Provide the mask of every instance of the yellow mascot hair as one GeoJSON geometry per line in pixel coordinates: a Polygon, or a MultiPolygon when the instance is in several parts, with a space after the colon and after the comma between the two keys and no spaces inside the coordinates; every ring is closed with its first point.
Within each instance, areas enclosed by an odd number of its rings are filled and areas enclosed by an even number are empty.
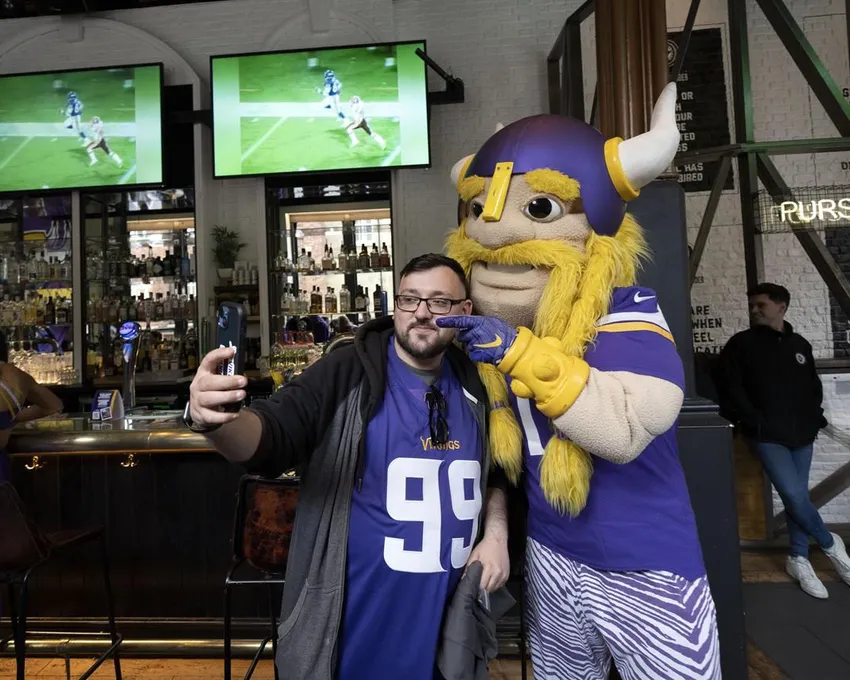
{"type": "MultiPolygon", "coordinates": [[[[574,270],[559,270],[557,254],[570,246],[560,242],[545,242],[553,260],[547,263],[548,255],[539,252],[540,242],[505,246],[506,257],[497,259],[508,265],[511,259],[523,259],[528,249],[538,250],[530,260],[538,266],[552,265],[553,272],[541,298],[532,330],[540,337],[559,337],[564,352],[571,356],[582,357],[588,344],[596,340],[596,322],[607,313],[614,287],[634,285],[641,262],[649,253],[641,228],[632,215],[626,214],[615,236],[600,236],[592,232],[588,238],[583,266],[574,270]]],[[[540,465],[540,483],[547,501],[561,513],[577,516],[587,504],[593,467],[591,456],[578,445],[557,435],[550,438],[540,465]]],[[[522,434],[515,416],[509,405],[506,379],[493,365],[479,363],[478,368],[491,405],[489,440],[493,458],[514,484],[518,483],[522,468],[522,434]]],[[[459,261],[469,275],[473,263],[485,255],[481,245],[466,237],[465,221],[447,237],[446,252],[459,261]]]]}

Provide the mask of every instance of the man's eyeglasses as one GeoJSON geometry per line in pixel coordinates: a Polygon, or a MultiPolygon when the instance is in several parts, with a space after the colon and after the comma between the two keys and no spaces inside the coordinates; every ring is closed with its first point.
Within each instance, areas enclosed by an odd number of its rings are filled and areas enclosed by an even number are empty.
{"type": "Polygon", "coordinates": [[[444,315],[449,313],[454,305],[459,304],[465,301],[464,299],[452,299],[436,297],[434,298],[423,298],[415,296],[405,295],[395,295],[395,306],[402,311],[409,312],[416,312],[421,302],[425,302],[428,310],[431,314],[438,315],[444,315]]]}
{"type": "Polygon", "coordinates": [[[429,389],[425,396],[425,400],[429,407],[429,420],[430,436],[432,444],[436,446],[444,446],[448,443],[449,437],[449,430],[447,421],[445,417],[446,407],[446,402],[441,392],[433,384],[429,389]]]}

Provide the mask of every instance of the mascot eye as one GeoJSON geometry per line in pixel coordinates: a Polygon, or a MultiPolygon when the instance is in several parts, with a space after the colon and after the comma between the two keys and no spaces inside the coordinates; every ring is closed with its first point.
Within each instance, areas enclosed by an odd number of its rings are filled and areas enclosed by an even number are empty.
{"type": "Polygon", "coordinates": [[[473,215],[476,220],[482,215],[484,208],[480,202],[476,201],[471,204],[470,209],[471,214],[473,215]]]}
{"type": "Polygon", "coordinates": [[[525,207],[523,211],[529,218],[539,221],[552,221],[561,216],[564,212],[563,207],[553,198],[543,196],[532,199],[525,207]]]}

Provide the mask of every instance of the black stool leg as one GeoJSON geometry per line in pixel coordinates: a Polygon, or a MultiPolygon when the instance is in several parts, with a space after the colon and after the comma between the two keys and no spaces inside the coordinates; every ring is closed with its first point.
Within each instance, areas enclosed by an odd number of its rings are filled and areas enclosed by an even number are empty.
{"type": "Polygon", "coordinates": [[[234,565],[229,572],[226,578],[224,593],[224,680],[231,680],[231,665],[232,653],[231,646],[232,642],[231,637],[231,585],[230,581],[236,564],[234,565]]]}
{"type": "Polygon", "coordinates": [[[269,607],[271,623],[271,629],[270,633],[271,637],[273,653],[273,660],[274,676],[275,680],[279,680],[278,670],[276,665],[277,639],[278,636],[276,614],[274,590],[274,584],[269,584],[268,592],[269,600],[269,607]]]}
{"type": "Polygon", "coordinates": [[[17,596],[14,587],[11,583],[7,583],[7,590],[10,612],[9,610],[10,617],[10,621],[12,632],[12,641],[15,642],[17,638],[17,611],[16,600],[17,596]]]}
{"type": "MultiPolygon", "coordinates": [[[[111,640],[113,645],[117,645],[119,638],[115,618],[115,611],[113,593],[111,583],[108,551],[106,543],[105,535],[101,533],[100,540],[100,544],[104,584],[106,592],[106,596],[108,613],[108,620],[111,640]]],[[[113,658],[116,680],[122,680],[122,674],[120,661],[119,646],[116,646],[113,652],[113,658]]]]}
{"type": "Polygon", "coordinates": [[[526,641],[525,618],[525,577],[523,573],[520,580],[520,595],[519,602],[520,612],[519,635],[519,650],[521,661],[521,680],[527,680],[527,654],[526,641]]]}
{"type": "Polygon", "coordinates": [[[26,656],[26,633],[27,599],[28,583],[30,572],[26,572],[20,590],[20,594],[17,601],[17,612],[15,630],[15,645],[16,665],[17,669],[16,676],[16,680],[25,680],[26,656]]]}

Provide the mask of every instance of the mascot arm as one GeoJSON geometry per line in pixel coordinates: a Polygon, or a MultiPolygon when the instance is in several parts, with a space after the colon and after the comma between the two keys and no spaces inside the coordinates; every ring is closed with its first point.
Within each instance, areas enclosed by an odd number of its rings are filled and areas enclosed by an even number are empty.
{"type": "Polygon", "coordinates": [[[569,410],[553,419],[553,425],[562,436],[571,440],[591,454],[618,464],[628,463],[637,458],[651,441],[674,425],[679,414],[684,396],[679,386],[659,378],[622,371],[605,372],[592,369],[584,389],[569,410]]]}
{"type": "Polygon", "coordinates": [[[519,398],[533,398],[539,411],[551,419],[558,432],[594,455],[618,463],[626,463],[637,458],[653,438],[668,430],[676,422],[684,397],[683,390],[675,382],[627,371],[602,371],[591,368],[584,360],[566,355],[555,338],[537,338],[528,328],[519,328],[516,338],[497,367],[500,371],[512,377],[511,389],[519,398]]]}

